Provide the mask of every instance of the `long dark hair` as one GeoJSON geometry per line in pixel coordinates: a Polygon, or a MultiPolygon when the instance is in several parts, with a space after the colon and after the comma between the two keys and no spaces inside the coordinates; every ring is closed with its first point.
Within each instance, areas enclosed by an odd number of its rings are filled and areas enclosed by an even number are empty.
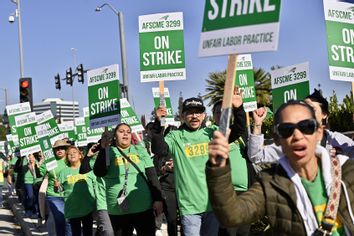
{"type": "MultiPolygon", "coordinates": [[[[273,137],[277,139],[277,135],[275,131],[275,127],[282,122],[281,118],[281,114],[283,110],[289,106],[298,105],[305,107],[310,113],[311,114],[311,118],[315,120],[316,122],[317,123],[315,112],[313,108],[313,107],[302,101],[298,100],[289,100],[289,101],[281,105],[277,110],[274,115],[273,128],[274,126],[273,137]]],[[[319,124],[317,124],[317,128],[318,126],[319,128],[319,124]]]]}
{"type": "Polygon", "coordinates": [[[115,128],[113,132],[113,136],[111,145],[113,146],[117,146],[116,141],[116,133],[119,128],[120,127],[124,125],[128,127],[130,130],[131,131],[132,131],[131,126],[129,124],[125,123],[122,123],[118,124],[115,128]]]}

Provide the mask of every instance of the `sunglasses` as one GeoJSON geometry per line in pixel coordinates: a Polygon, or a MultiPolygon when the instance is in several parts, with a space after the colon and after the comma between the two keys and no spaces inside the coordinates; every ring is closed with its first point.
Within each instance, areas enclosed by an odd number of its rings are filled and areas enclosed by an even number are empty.
{"type": "Polygon", "coordinates": [[[287,138],[291,136],[294,132],[295,129],[298,129],[300,131],[304,134],[308,135],[312,135],[317,129],[317,121],[314,119],[307,119],[301,121],[296,124],[290,123],[281,123],[276,126],[275,133],[281,138],[287,138]]]}

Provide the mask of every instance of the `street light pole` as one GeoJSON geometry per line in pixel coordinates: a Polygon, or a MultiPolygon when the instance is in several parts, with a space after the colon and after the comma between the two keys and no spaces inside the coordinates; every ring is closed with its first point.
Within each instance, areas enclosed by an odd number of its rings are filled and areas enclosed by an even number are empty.
{"type": "Polygon", "coordinates": [[[5,108],[8,104],[7,93],[7,89],[5,88],[0,88],[0,89],[4,91],[5,97],[5,108]]]}
{"type": "MultiPolygon", "coordinates": [[[[72,101],[73,117],[73,123],[75,120],[75,111],[74,96],[74,81],[73,79],[72,88],[72,101]]],[[[77,54],[76,56],[77,49],[75,48],[71,48],[72,54],[73,55],[74,67],[72,68],[75,68],[77,64],[77,54]]]]}
{"type": "Polygon", "coordinates": [[[127,67],[126,52],[125,37],[124,24],[124,20],[123,13],[119,11],[116,10],[112,5],[108,3],[104,3],[104,4],[100,6],[94,10],[98,12],[101,11],[104,6],[108,6],[117,16],[118,18],[119,30],[120,46],[121,52],[121,56],[123,83],[123,89],[125,96],[125,97],[129,102],[128,89],[128,82],[127,67]]]}
{"type": "Polygon", "coordinates": [[[23,78],[24,76],[24,71],[23,54],[22,37],[22,24],[21,15],[20,4],[20,0],[11,0],[15,5],[16,3],[16,11],[15,15],[18,19],[18,31],[19,45],[20,63],[20,78],[23,78]]]}

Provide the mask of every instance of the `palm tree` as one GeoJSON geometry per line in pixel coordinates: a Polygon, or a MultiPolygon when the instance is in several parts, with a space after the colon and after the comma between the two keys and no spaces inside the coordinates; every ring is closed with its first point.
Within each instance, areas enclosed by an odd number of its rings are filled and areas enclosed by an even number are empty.
{"type": "Polygon", "coordinates": [[[271,95],[272,91],[271,84],[271,77],[270,73],[261,68],[255,69],[256,68],[253,69],[254,75],[254,79],[256,91],[257,103],[270,107],[272,103],[272,99],[271,95]]]}
{"type": "Polygon", "coordinates": [[[209,76],[207,80],[206,78],[207,85],[206,90],[207,92],[208,93],[202,96],[203,100],[207,100],[208,99],[210,100],[208,104],[208,106],[212,106],[213,105],[219,101],[222,100],[224,89],[224,85],[226,78],[226,69],[225,71],[219,72],[213,72],[209,73],[209,76]]]}
{"type": "MultiPolygon", "coordinates": [[[[208,107],[223,99],[224,85],[226,77],[226,70],[225,70],[221,72],[213,72],[209,73],[209,77],[206,79],[207,85],[206,89],[207,93],[201,97],[205,100],[209,100],[208,107]]],[[[256,90],[257,102],[264,105],[269,106],[271,105],[271,85],[270,74],[261,68],[257,68],[259,69],[253,68],[255,85],[256,90]]]]}

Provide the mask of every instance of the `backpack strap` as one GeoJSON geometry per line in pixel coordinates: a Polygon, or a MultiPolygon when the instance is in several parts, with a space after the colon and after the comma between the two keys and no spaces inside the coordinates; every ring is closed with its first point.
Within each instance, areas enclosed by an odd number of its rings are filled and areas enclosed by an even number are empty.
{"type": "Polygon", "coordinates": [[[331,170],[332,182],[331,191],[329,197],[324,215],[321,223],[318,229],[317,228],[314,235],[331,235],[331,232],[336,220],[339,203],[341,192],[341,166],[339,161],[335,154],[331,152],[330,156],[331,160],[331,170]]]}

